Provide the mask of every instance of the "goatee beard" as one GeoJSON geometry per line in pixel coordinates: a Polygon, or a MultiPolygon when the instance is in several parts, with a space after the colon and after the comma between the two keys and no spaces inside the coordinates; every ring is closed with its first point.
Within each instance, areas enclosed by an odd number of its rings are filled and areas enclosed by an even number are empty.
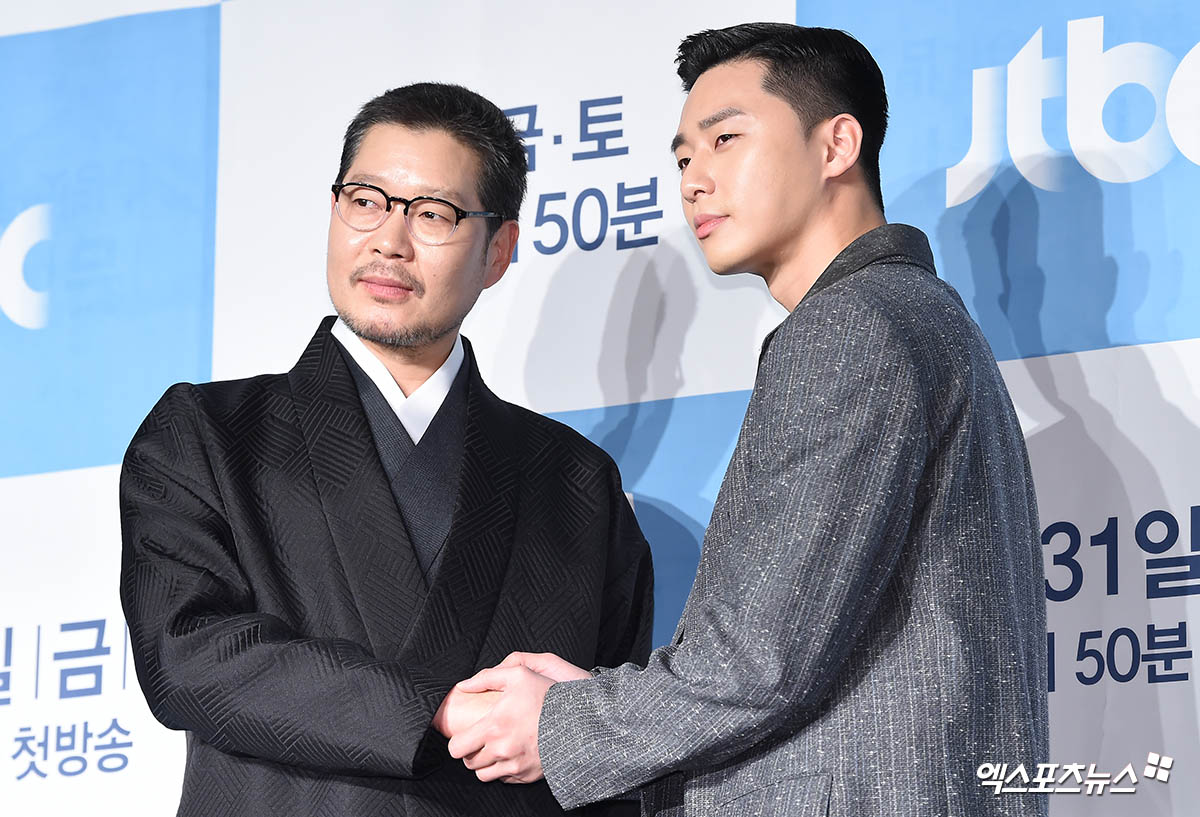
{"type": "Polygon", "coordinates": [[[363,340],[394,348],[416,349],[429,346],[457,330],[462,321],[453,325],[436,327],[428,325],[421,325],[388,329],[377,327],[357,320],[349,314],[339,309],[337,311],[340,318],[354,334],[363,340]]]}

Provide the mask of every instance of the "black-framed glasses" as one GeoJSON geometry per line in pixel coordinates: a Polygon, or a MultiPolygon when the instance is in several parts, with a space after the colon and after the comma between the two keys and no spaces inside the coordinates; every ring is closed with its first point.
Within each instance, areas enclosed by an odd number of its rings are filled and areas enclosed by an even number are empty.
{"type": "Polygon", "coordinates": [[[366,232],[376,229],[386,221],[392,210],[393,203],[401,204],[407,227],[412,236],[422,243],[435,246],[445,243],[451,236],[462,219],[474,217],[489,218],[501,218],[500,214],[487,211],[467,211],[448,201],[436,197],[420,196],[409,199],[389,195],[380,188],[370,184],[350,182],[333,184],[331,189],[335,197],[335,209],[342,221],[354,230],[366,232]]]}

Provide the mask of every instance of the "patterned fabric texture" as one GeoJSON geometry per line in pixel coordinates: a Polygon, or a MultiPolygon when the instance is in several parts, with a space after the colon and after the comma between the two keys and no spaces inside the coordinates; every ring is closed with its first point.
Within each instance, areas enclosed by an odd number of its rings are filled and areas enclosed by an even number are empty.
{"type": "Polygon", "coordinates": [[[990,349],[953,288],[936,278],[926,237],[911,226],[887,225],[864,235],[840,254],[765,344],[748,410],[705,537],[698,572],[673,643],[654,651],[645,670],[629,665],[550,688],[539,725],[539,744],[547,778],[559,802],[568,808],[644,785],[643,808],[649,815],[1041,815],[1046,809],[1045,795],[992,795],[974,776],[981,762],[1033,765],[1047,760],[1046,640],[1042,558],[1034,492],[1019,423],[990,349]]]}
{"type": "MultiPolygon", "coordinates": [[[[553,651],[584,667],[646,661],[653,613],[651,559],[610,457],[568,428],[497,399],[480,381],[471,352],[464,448],[452,527],[435,578],[426,586],[374,445],[354,382],[325,320],[290,374],[170,388],[138,430],[124,461],[120,486],[123,539],[121,590],[139,680],[154,715],[170,728],[188,730],[188,756],[179,815],[322,815],[517,815],[562,813],[546,785],[483,784],[447,753],[445,741],[428,726],[451,684],[500,661],[512,650],[553,651]]],[[[630,803],[598,805],[597,814],[626,814],[630,803]]]]}
{"type": "Polygon", "coordinates": [[[427,584],[436,571],[452,524],[463,453],[466,419],[467,386],[472,371],[465,358],[443,401],[418,444],[414,443],[403,423],[374,382],[358,365],[351,354],[343,347],[341,356],[355,381],[377,452],[410,541],[427,584]]]}

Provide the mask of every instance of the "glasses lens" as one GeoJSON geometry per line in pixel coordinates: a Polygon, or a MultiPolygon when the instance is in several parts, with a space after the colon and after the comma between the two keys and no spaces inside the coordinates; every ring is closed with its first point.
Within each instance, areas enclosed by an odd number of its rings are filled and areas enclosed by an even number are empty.
{"type": "Polygon", "coordinates": [[[425,243],[435,245],[443,243],[450,237],[457,223],[457,217],[453,208],[444,202],[419,199],[412,202],[409,208],[407,220],[411,233],[419,240],[425,243]]]}
{"type": "Polygon", "coordinates": [[[337,198],[337,210],[342,219],[351,227],[358,230],[371,230],[380,225],[387,218],[387,203],[384,197],[379,191],[363,186],[348,185],[342,189],[337,198]]]}

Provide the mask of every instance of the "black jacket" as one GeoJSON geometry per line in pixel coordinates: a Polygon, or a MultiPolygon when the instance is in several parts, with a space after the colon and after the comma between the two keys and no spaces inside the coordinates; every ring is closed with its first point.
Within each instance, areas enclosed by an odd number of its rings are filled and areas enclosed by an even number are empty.
{"type": "MultiPolygon", "coordinates": [[[[653,593],[650,553],[623,493],[616,467],[605,453],[565,426],[497,399],[478,377],[471,352],[465,445],[456,507],[443,561],[427,589],[377,453],[359,395],[326,319],[290,374],[170,388],[138,429],[125,458],[120,481],[123,545],[121,589],[138,677],[154,715],[167,726],[190,733],[180,815],[513,815],[562,813],[545,785],[483,784],[446,752],[445,740],[430,728],[430,720],[453,683],[499,662],[511,651],[552,651],[583,667],[646,661],[650,644],[653,593]]],[[[605,804],[603,813],[621,813],[633,804],[605,804]]]]}

